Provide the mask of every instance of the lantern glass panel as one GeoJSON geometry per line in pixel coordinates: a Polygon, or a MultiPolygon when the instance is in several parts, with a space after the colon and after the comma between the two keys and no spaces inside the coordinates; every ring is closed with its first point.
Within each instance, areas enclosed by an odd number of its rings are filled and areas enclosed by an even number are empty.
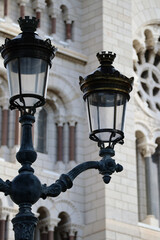
{"type": "MultiPolygon", "coordinates": [[[[23,58],[19,58],[11,60],[7,65],[7,70],[8,74],[9,84],[10,93],[11,97],[15,96],[16,95],[22,95],[26,106],[33,106],[37,101],[36,97],[37,95],[45,97],[46,91],[46,86],[48,71],[48,63],[42,59],[26,57],[21,57],[23,58]],[[34,97],[32,96],[35,95],[34,97]]],[[[22,104],[19,99],[17,99],[17,103],[21,105],[22,104]]]]}
{"type": "Polygon", "coordinates": [[[103,142],[108,142],[112,139],[114,141],[120,136],[118,132],[113,130],[123,131],[124,119],[126,100],[126,96],[122,94],[113,92],[101,91],[103,92],[97,92],[90,94],[87,98],[87,108],[89,124],[89,128],[91,135],[95,130],[95,134],[96,138],[103,142]]]}

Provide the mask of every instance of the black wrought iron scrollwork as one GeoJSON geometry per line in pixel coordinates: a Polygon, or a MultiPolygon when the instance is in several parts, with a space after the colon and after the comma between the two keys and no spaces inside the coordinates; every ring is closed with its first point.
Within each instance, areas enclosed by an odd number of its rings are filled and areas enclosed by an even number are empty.
{"type": "Polygon", "coordinates": [[[100,154],[100,156],[103,156],[101,160],[99,161],[90,161],[82,163],[78,165],[66,174],[62,174],[58,180],[53,184],[49,186],[46,185],[46,184],[42,186],[42,193],[41,198],[45,199],[47,197],[54,197],[58,196],[61,192],[65,192],[66,190],[71,188],[73,185],[73,180],[81,173],[89,169],[98,169],[100,174],[103,175],[103,181],[107,184],[109,183],[111,179],[111,175],[115,172],[120,172],[124,169],[123,168],[120,164],[116,164],[114,159],[110,157],[114,155],[114,150],[111,148],[104,148],[106,149],[101,149],[100,154]]]}

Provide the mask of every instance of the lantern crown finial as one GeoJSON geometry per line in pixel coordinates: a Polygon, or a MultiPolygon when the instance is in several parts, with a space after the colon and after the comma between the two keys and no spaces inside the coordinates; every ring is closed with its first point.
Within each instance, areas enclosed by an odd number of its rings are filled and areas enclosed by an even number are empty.
{"type": "Polygon", "coordinates": [[[97,55],[96,55],[101,65],[110,64],[112,64],[116,56],[116,54],[109,51],[108,54],[106,51],[102,51],[102,52],[97,53],[97,55]]]}
{"type": "Polygon", "coordinates": [[[25,18],[20,17],[18,20],[19,25],[23,33],[24,32],[30,32],[34,33],[36,30],[38,26],[39,21],[40,20],[34,17],[30,18],[29,16],[25,16],[25,18]]]}

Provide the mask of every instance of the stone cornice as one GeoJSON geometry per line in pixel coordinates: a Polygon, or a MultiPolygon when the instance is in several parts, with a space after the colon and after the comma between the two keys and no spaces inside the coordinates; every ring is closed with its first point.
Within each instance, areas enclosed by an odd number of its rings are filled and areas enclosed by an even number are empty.
{"type": "Polygon", "coordinates": [[[60,45],[57,45],[56,43],[56,48],[58,49],[56,55],[65,59],[76,62],[82,65],[86,65],[87,63],[87,56],[80,53],[72,50],[68,48],[65,48],[60,45]]]}
{"type": "Polygon", "coordinates": [[[13,21],[9,18],[8,17],[5,19],[0,18],[0,36],[5,37],[13,38],[14,37],[20,33],[20,30],[18,24],[13,23],[13,21]]]}

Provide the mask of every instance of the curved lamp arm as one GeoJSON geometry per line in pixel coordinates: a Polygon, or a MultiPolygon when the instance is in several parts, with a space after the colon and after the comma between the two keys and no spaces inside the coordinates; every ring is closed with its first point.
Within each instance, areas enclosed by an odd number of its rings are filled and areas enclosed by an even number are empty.
{"type": "Polygon", "coordinates": [[[66,190],[71,188],[73,185],[73,180],[81,173],[89,169],[98,169],[100,174],[103,175],[103,181],[107,184],[110,182],[111,176],[116,170],[116,172],[120,172],[124,169],[123,168],[120,164],[116,164],[114,159],[111,158],[110,154],[105,154],[101,160],[99,161],[90,161],[79,164],[66,174],[62,174],[58,180],[54,183],[49,186],[45,185],[47,184],[42,185],[42,193],[41,198],[45,199],[47,197],[54,197],[58,196],[61,192],[65,192],[66,190]]]}

